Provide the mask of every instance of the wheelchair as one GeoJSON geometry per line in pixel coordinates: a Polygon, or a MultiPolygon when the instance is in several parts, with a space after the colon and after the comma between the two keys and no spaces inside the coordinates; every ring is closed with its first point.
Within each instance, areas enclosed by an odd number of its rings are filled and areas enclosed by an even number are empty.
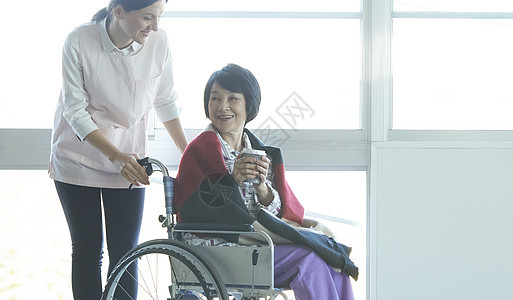
{"type": "Polygon", "coordinates": [[[205,224],[193,223],[178,223],[173,210],[173,180],[164,164],[154,158],[145,158],[138,161],[145,168],[148,175],[154,173],[154,167],[163,174],[164,195],[166,214],[158,216],[163,228],[167,228],[168,239],[160,239],[144,242],[127,253],[117,264],[109,276],[101,300],[134,299],[142,300],[149,299],[172,300],[184,299],[254,300],[261,299],[289,299],[283,290],[274,288],[274,271],[273,240],[264,232],[257,231],[250,225],[205,224]],[[190,245],[182,240],[185,233],[196,235],[240,235],[266,242],[253,246],[218,246],[190,245]]]}

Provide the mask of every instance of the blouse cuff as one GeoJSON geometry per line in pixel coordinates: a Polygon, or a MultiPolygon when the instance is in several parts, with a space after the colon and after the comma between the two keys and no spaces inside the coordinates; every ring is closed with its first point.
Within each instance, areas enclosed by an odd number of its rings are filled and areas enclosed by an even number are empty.
{"type": "Polygon", "coordinates": [[[280,212],[281,208],[281,200],[279,194],[272,186],[269,182],[266,182],[266,184],[269,188],[271,191],[273,195],[273,199],[271,203],[267,206],[264,205],[259,202],[257,203],[260,207],[265,209],[272,213],[273,215],[278,216],[280,212]]]}
{"type": "Polygon", "coordinates": [[[85,137],[95,130],[97,130],[98,126],[92,121],[89,115],[77,120],[70,120],[70,124],[77,137],[82,141],[84,141],[85,137]]]}

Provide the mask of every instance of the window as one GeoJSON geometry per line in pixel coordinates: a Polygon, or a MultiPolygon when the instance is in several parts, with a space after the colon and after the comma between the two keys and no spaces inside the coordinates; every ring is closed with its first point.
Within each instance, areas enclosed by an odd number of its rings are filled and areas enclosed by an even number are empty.
{"type": "Polygon", "coordinates": [[[212,72],[221,68],[227,63],[236,63],[251,70],[259,81],[262,91],[262,102],[259,116],[248,125],[256,128],[269,125],[274,128],[297,129],[360,129],[360,88],[361,72],[360,19],[351,19],[297,18],[294,13],[285,13],[278,18],[274,18],[270,15],[265,18],[258,18],[249,13],[249,18],[238,17],[232,18],[226,16],[203,18],[164,18],[161,25],[167,31],[171,41],[174,60],[175,87],[180,95],[180,101],[184,108],[182,118],[185,128],[203,128],[205,121],[203,106],[203,89],[212,72]],[[288,103],[298,107],[301,121],[285,120],[280,117],[288,113],[288,103]]]}
{"type": "MultiPolygon", "coordinates": [[[[366,299],[366,231],[367,167],[368,145],[362,129],[365,112],[362,108],[362,18],[359,1],[326,1],[314,2],[272,1],[256,2],[249,5],[239,1],[216,1],[217,10],[206,4],[197,6],[191,1],[178,1],[163,17],[161,27],[165,29],[171,41],[174,63],[175,84],[183,108],[182,121],[186,129],[203,129],[207,123],[203,107],[203,93],[205,84],[212,72],[221,68],[227,63],[237,63],[251,70],[259,81],[262,91],[262,102],[258,117],[247,125],[266,143],[279,146],[283,149],[289,183],[306,210],[306,215],[325,223],[341,238],[341,242],[353,246],[352,258],[361,270],[360,278],[354,289],[357,298],[366,299]]],[[[156,142],[167,138],[161,134],[158,123],[154,138],[156,142]]]]}
{"type": "Polygon", "coordinates": [[[0,255],[3,261],[0,265],[0,289],[3,299],[29,299],[33,298],[50,299],[72,299],[70,274],[71,270],[71,243],[64,215],[52,181],[48,177],[47,172],[40,170],[0,170],[3,205],[0,215],[2,222],[2,230],[0,230],[0,238],[4,241],[0,246],[0,255]]]}
{"type": "Polygon", "coordinates": [[[513,11],[513,2],[506,0],[490,0],[486,1],[474,0],[394,0],[394,11],[398,12],[407,11],[418,11],[427,12],[431,11],[446,12],[498,12],[513,11]]]}
{"type": "Polygon", "coordinates": [[[184,128],[202,128],[205,121],[202,103],[204,86],[211,73],[229,63],[237,63],[251,70],[260,82],[263,98],[260,114],[249,126],[254,128],[267,127],[285,129],[360,129],[361,33],[361,15],[358,1],[337,2],[327,1],[298,3],[291,1],[266,1],[254,3],[235,1],[219,1],[213,7],[207,2],[198,4],[190,1],[177,1],[164,16],[161,27],[166,29],[171,41],[174,60],[175,86],[181,97],[184,128]],[[287,110],[289,101],[300,108],[301,122],[280,119],[280,110],[287,110]]]}
{"type": "MultiPolygon", "coordinates": [[[[0,265],[0,290],[5,297],[20,298],[71,299],[71,241],[63,212],[53,184],[44,170],[2,170],[0,174],[0,179],[3,184],[3,197],[6,201],[0,214],[4,226],[0,234],[0,239],[10,242],[0,244],[0,254],[6,262],[0,265]],[[27,190],[27,183],[32,187],[27,190]]],[[[292,171],[287,173],[289,183],[304,206],[308,217],[319,220],[330,227],[343,243],[354,247],[351,257],[360,268],[359,280],[353,287],[357,299],[365,299],[366,266],[366,172],[323,171],[319,172],[292,171]],[[316,185],[319,189],[311,189],[316,185]]],[[[140,241],[167,237],[166,231],[157,220],[157,216],[164,213],[163,192],[160,172],[151,177],[151,183],[146,192],[145,209],[140,237],[140,241]]],[[[102,269],[104,282],[108,264],[108,253],[104,244],[104,255],[102,269]]],[[[175,174],[176,170],[170,170],[170,174],[175,174]]]]}
{"type": "Polygon", "coordinates": [[[513,50],[513,41],[507,37],[513,35],[513,6],[511,1],[431,1],[414,0],[410,1],[394,1],[392,45],[393,99],[393,129],[439,129],[492,130],[513,129],[513,121],[510,116],[513,106],[513,91],[509,86],[508,79],[512,77],[513,59],[510,54],[513,50]]]}
{"type": "Polygon", "coordinates": [[[233,0],[219,0],[214,2],[207,0],[187,1],[189,0],[176,0],[168,3],[168,9],[171,11],[176,11],[189,12],[193,14],[197,12],[239,12],[243,11],[252,12],[282,12],[286,11],[303,12],[325,12],[342,11],[347,12],[360,10],[360,0],[334,1],[330,0],[308,1],[280,0],[281,1],[268,0],[264,0],[252,2],[233,0]]]}
{"type": "MultiPolygon", "coordinates": [[[[212,72],[231,62],[243,65],[254,73],[262,86],[263,98],[260,115],[249,125],[262,137],[267,130],[280,129],[284,135],[264,138],[264,142],[283,147],[291,184],[304,203],[310,217],[319,218],[344,237],[343,242],[354,247],[352,257],[361,269],[361,276],[354,289],[359,298],[365,299],[366,289],[366,221],[367,175],[369,145],[365,131],[367,108],[362,90],[364,49],[362,34],[363,14],[360,0],[337,1],[325,0],[315,1],[269,0],[252,2],[231,0],[211,1],[204,0],[194,1],[178,0],[169,2],[161,24],[168,34],[172,48],[176,85],[183,108],[182,120],[191,138],[205,125],[202,103],[204,85],[212,72]],[[313,184],[342,185],[346,187],[334,198],[348,209],[332,212],[324,209],[332,202],[331,190],[323,190],[327,195],[311,195],[304,182],[308,180],[313,184]],[[308,200],[316,197],[323,198],[323,207],[315,207],[308,200]]],[[[3,18],[0,22],[6,28],[17,23],[17,29],[11,40],[14,48],[2,47],[0,75],[8,79],[2,90],[5,101],[0,101],[0,143],[4,155],[0,160],[0,169],[47,169],[48,148],[55,107],[61,87],[61,52],[65,37],[74,27],[89,20],[96,11],[107,4],[108,0],[95,0],[78,3],[74,1],[53,0],[45,3],[29,1],[30,10],[24,11],[24,18],[31,21],[20,23],[16,14],[3,18]],[[48,13],[48,7],[57,7],[66,14],[48,13]]],[[[27,212],[27,219],[43,226],[40,234],[32,231],[34,223],[8,219],[11,230],[3,232],[4,241],[20,236],[22,242],[0,249],[1,254],[27,266],[12,272],[11,264],[6,264],[8,278],[1,281],[11,285],[7,294],[31,296],[33,291],[24,284],[41,284],[38,296],[43,292],[49,298],[70,298],[70,240],[63,213],[51,181],[44,170],[3,171],[3,184],[10,187],[12,204],[3,212],[11,217],[26,207],[36,207],[27,212]],[[41,254],[46,260],[32,260],[28,243],[32,237],[37,237],[37,243],[50,250],[41,254]],[[63,283],[58,285],[47,284],[50,272],[59,277],[49,281],[63,283]],[[25,189],[26,181],[37,188],[25,189]],[[21,281],[13,283],[13,273],[21,281]],[[33,269],[35,275],[25,272],[33,269]]],[[[148,198],[141,240],[163,237],[164,233],[155,219],[162,207],[158,199],[161,186],[153,182],[147,193],[148,198]]],[[[170,168],[176,167],[180,156],[169,150],[175,147],[160,127],[152,133],[150,148],[157,158],[169,159],[170,168]]],[[[6,11],[20,11],[16,3],[3,5],[6,11]]]]}
{"type": "Polygon", "coordinates": [[[3,11],[8,12],[0,21],[3,28],[14,28],[8,31],[6,38],[7,44],[2,47],[0,58],[0,74],[2,78],[2,101],[0,101],[0,128],[51,128],[53,124],[53,118],[61,87],[61,57],[63,43],[68,33],[79,24],[87,22],[100,8],[106,5],[105,0],[78,1],[54,0],[49,2],[35,1],[30,0],[22,5],[16,1],[7,2],[3,4],[3,11]]]}
{"type": "Polygon", "coordinates": [[[366,172],[360,171],[353,172],[345,171],[316,171],[312,172],[298,171],[290,171],[286,174],[289,184],[305,209],[305,217],[318,220],[329,227],[341,243],[351,246],[353,250],[350,257],[360,269],[359,280],[352,286],[355,294],[355,299],[365,299],[366,291],[366,241],[366,189],[367,183],[366,172]]]}

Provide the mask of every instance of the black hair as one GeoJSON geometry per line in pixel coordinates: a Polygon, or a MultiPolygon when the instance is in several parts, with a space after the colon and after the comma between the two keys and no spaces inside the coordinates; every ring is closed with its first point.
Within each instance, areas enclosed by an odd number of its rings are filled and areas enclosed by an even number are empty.
{"type": "Polygon", "coordinates": [[[235,93],[242,93],[244,96],[246,108],[246,124],[252,120],[258,115],[261,98],[261,92],[259,84],[257,80],[249,70],[235,64],[228,64],[228,65],[212,74],[206,85],[204,93],[204,108],[206,117],[209,118],[209,114],[208,107],[212,86],[216,83],[223,88],[235,93]]]}
{"type": "MultiPolygon", "coordinates": [[[[113,8],[117,6],[117,5],[121,5],[126,12],[135,10],[139,10],[152,5],[161,0],[110,0],[108,6],[100,10],[92,17],[91,21],[99,22],[106,18],[111,12],[113,8]]],[[[164,1],[167,3],[167,0],[164,1]]]]}

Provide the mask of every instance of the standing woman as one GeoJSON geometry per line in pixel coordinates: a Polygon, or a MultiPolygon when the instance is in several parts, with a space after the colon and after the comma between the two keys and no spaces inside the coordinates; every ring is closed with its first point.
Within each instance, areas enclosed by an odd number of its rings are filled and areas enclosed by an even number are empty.
{"type": "MultiPolygon", "coordinates": [[[[146,156],[148,113],[152,106],[182,154],[188,144],[180,121],[173,84],[171,57],[166,33],[158,28],[159,19],[164,12],[166,0],[110,0],[109,6],[99,11],[90,22],[77,27],[67,37],[63,51],[63,85],[55,115],[49,171],[50,176],[54,181],[70,230],[72,242],[72,284],[74,299],[99,300],[102,291],[101,280],[101,264],[103,243],[102,226],[102,204],[104,210],[106,238],[109,257],[109,274],[121,257],[130,249],[137,245],[144,203],[144,189],[141,185],[149,185],[149,179],[144,169],[135,160],[146,156]],[[137,188],[128,189],[131,183],[137,188]]],[[[134,293],[135,287],[127,293],[134,293]]]]}

